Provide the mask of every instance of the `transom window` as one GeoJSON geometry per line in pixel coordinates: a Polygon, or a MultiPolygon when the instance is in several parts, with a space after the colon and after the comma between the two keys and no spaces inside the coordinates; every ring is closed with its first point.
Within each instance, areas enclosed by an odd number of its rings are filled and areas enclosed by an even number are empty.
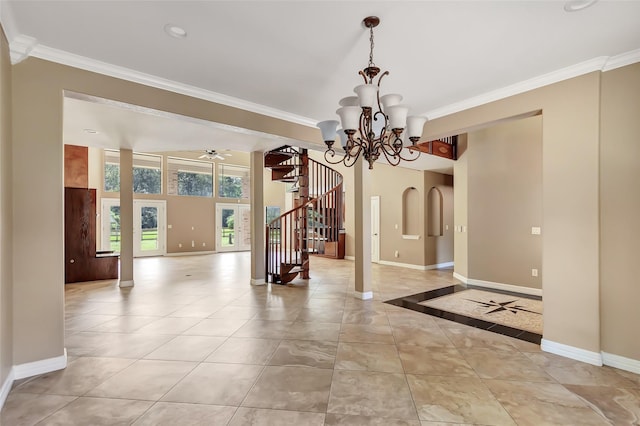
{"type": "Polygon", "coordinates": [[[218,193],[220,198],[240,198],[245,199],[250,197],[250,171],[249,167],[223,164],[218,164],[219,170],[219,181],[218,183],[219,189],[218,193]]]}
{"type": "Polygon", "coordinates": [[[187,159],[168,157],[167,162],[167,195],[173,195],[188,196],[213,197],[213,177],[214,167],[213,163],[187,159]]]}
{"type": "MultiPolygon", "coordinates": [[[[162,194],[162,156],[149,154],[133,153],[133,192],[141,194],[162,194]]],[[[104,190],[107,192],[120,192],[120,151],[104,150],[104,190]]]]}

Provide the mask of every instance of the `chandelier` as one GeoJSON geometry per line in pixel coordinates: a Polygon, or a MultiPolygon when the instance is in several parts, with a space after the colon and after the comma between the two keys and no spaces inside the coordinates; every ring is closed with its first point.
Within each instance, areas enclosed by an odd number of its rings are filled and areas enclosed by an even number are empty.
{"type": "Polygon", "coordinates": [[[340,108],[336,111],[340,118],[340,123],[336,120],[323,121],[318,123],[324,141],[327,146],[324,156],[326,161],[331,164],[343,163],[347,167],[353,166],[361,155],[369,164],[369,169],[373,169],[373,163],[382,156],[393,166],[397,166],[402,161],[415,161],[421,153],[417,150],[407,149],[403,154],[404,146],[402,136],[406,126],[409,139],[413,147],[421,137],[426,117],[408,116],[408,107],[400,104],[403,96],[396,94],[388,94],[380,96],[379,89],[382,78],[389,74],[388,70],[380,74],[380,69],[373,62],[374,37],[373,30],[380,22],[379,17],[371,16],[363,20],[364,26],[370,30],[370,50],[368,66],[359,72],[365,83],[354,88],[355,96],[345,97],[339,101],[340,108]],[[337,135],[339,136],[345,156],[336,158],[336,153],[333,146],[337,135]],[[373,80],[379,75],[377,82],[373,80]]]}

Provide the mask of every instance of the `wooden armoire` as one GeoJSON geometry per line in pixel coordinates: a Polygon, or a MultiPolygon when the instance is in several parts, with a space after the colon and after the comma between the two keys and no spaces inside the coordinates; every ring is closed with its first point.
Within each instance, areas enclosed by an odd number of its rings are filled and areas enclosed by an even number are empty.
{"type": "Polygon", "coordinates": [[[65,187],[65,283],[112,279],[118,279],[118,256],[97,256],[96,249],[96,189],[65,187]]]}

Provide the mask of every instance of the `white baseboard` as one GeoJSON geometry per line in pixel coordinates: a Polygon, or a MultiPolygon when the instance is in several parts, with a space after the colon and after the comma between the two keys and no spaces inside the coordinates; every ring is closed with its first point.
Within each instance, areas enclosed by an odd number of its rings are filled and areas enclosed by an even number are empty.
{"type": "Polygon", "coordinates": [[[428,265],[420,265],[410,264],[395,262],[380,260],[378,263],[382,265],[400,267],[404,268],[424,271],[442,268],[449,267],[453,266],[453,262],[447,262],[438,264],[428,265]]]}
{"type": "MultiPolygon", "coordinates": [[[[500,290],[512,292],[529,295],[538,296],[542,297],[542,289],[538,289],[507,284],[480,280],[470,278],[466,278],[466,284],[484,288],[500,290]]],[[[454,277],[458,278],[454,272],[454,277]]]]}
{"type": "Polygon", "coordinates": [[[447,262],[430,265],[424,266],[425,270],[430,270],[444,268],[454,267],[454,263],[452,260],[451,262],[447,262]]]}
{"type": "Polygon", "coordinates": [[[345,256],[344,259],[346,260],[355,261],[355,256],[345,256]]]}
{"type": "Polygon", "coordinates": [[[569,358],[594,365],[599,366],[603,366],[603,358],[601,353],[586,350],[547,340],[543,338],[541,342],[541,348],[543,351],[569,358]]]}
{"type": "Polygon", "coordinates": [[[459,280],[464,284],[467,284],[468,278],[458,273],[454,272],[453,273],[453,277],[459,280]]]}
{"type": "Polygon", "coordinates": [[[354,294],[357,299],[364,300],[369,300],[373,298],[373,292],[371,291],[365,292],[361,292],[355,291],[355,293],[354,294]]]}
{"type": "Polygon", "coordinates": [[[7,398],[12,386],[14,379],[14,370],[12,367],[4,382],[0,388],[0,411],[1,411],[7,398]]]}
{"type": "Polygon", "coordinates": [[[620,356],[618,355],[602,352],[602,356],[603,364],[612,367],[631,372],[636,374],[640,374],[640,360],[637,360],[620,356]]]}
{"type": "Polygon", "coordinates": [[[21,364],[13,366],[13,380],[18,380],[24,378],[55,371],[66,368],[67,364],[67,352],[65,347],[63,355],[57,357],[21,364]]]}
{"type": "Polygon", "coordinates": [[[201,255],[215,254],[218,252],[214,251],[195,251],[191,252],[180,252],[166,253],[165,256],[172,257],[182,256],[201,255]]]}
{"type": "Polygon", "coordinates": [[[250,284],[253,286],[258,286],[267,285],[267,281],[266,278],[262,278],[254,279],[253,278],[250,280],[250,284]]]}
{"type": "Polygon", "coordinates": [[[119,283],[119,287],[121,288],[125,288],[134,287],[134,280],[120,280],[119,283]]]}

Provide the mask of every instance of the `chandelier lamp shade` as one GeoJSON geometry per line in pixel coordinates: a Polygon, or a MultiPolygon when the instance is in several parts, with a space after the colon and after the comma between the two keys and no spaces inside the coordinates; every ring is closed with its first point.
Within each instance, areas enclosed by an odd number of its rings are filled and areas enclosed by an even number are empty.
{"type": "Polygon", "coordinates": [[[416,145],[422,135],[424,124],[427,118],[419,116],[408,116],[409,108],[401,104],[402,96],[398,94],[386,94],[381,96],[379,89],[382,78],[389,74],[388,70],[380,74],[380,68],[376,67],[373,61],[373,49],[374,45],[373,30],[380,22],[379,17],[371,16],[363,20],[364,26],[370,30],[370,50],[368,66],[359,72],[365,83],[354,87],[355,96],[345,97],[339,101],[340,108],[335,112],[341,120],[326,120],[318,123],[324,141],[327,146],[324,156],[326,161],[331,164],[343,163],[347,167],[353,166],[361,155],[369,164],[371,170],[375,161],[382,156],[390,165],[397,166],[402,161],[414,161],[419,157],[420,151],[405,147],[402,136],[405,131],[412,146],[416,145]],[[344,157],[337,156],[333,146],[338,136],[344,152],[344,157]]]}

